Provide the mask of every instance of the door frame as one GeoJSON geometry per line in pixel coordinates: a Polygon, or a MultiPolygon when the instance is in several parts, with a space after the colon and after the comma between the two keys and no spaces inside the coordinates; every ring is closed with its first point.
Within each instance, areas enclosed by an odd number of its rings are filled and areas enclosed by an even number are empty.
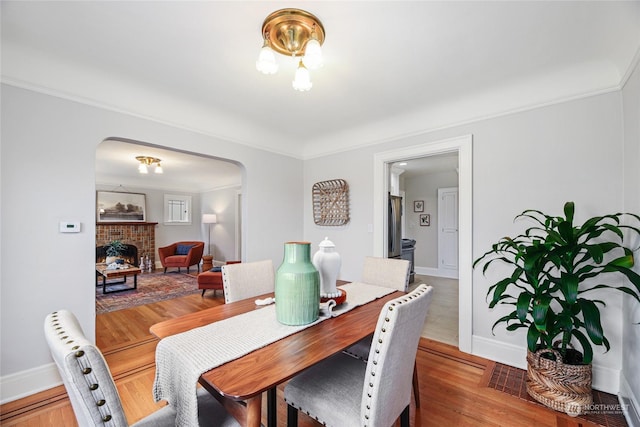
{"type": "Polygon", "coordinates": [[[461,351],[472,354],[472,310],[473,306],[472,267],[472,215],[473,211],[472,200],[472,179],[473,175],[472,164],[472,150],[473,136],[469,134],[452,138],[374,154],[373,235],[373,255],[381,257],[385,256],[384,249],[387,243],[387,235],[384,224],[387,220],[386,197],[389,185],[389,164],[400,161],[455,152],[458,152],[459,182],[459,328],[459,341],[458,346],[461,351]]]}

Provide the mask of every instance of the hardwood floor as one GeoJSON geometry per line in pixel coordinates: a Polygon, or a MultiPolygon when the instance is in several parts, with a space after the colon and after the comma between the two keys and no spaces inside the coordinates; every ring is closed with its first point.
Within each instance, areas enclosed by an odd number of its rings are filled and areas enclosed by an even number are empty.
{"type": "Polygon", "coordinates": [[[410,287],[410,291],[422,283],[434,286],[434,294],[421,335],[426,338],[436,341],[446,343],[456,347],[458,346],[459,336],[458,332],[459,324],[459,320],[458,309],[459,303],[458,280],[446,278],[416,274],[414,282],[410,287]]]}
{"type": "MultiPolygon", "coordinates": [[[[420,385],[421,408],[415,410],[412,402],[411,415],[411,426],[554,426],[571,427],[596,425],[533,404],[483,386],[483,378],[492,362],[459,352],[455,347],[422,337],[417,356],[420,385]]],[[[209,290],[204,299],[198,294],[124,310],[98,315],[96,321],[97,343],[103,352],[115,379],[130,424],[163,406],[154,402],[151,393],[155,369],[154,357],[157,340],[147,331],[151,325],[165,319],[225,303],[221,293],[215,297],[209,290]]],[[[65,389],[61,386],[0,406],[0,426],[77,426],[65,389]]],[[[278,426],[286,426],[286,406],[282,399],[283,385],[278,390],[278,426]]],[[[299,427],[317,427],[318,423],[300,413],[299,427]]]]}

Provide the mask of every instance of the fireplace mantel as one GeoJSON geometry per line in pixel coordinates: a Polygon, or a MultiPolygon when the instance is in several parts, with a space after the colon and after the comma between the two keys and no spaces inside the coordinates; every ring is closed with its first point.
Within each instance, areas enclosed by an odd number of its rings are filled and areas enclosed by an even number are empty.
{"type": "Polygon", "coordinates": [[[155,222],[96,222],[96,246],[104,245],[114,240],[119,240],[127,244],[131,244],[136,246],[138,250],[138,256],[149,256],[151,261],[155,266],[155,254],[156,250],[155,243],[155,226],[159,223],[155,222]]]}

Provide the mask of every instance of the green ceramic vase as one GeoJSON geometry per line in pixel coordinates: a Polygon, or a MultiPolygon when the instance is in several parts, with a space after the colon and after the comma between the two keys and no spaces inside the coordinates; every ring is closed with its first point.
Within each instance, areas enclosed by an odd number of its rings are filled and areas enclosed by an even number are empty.
{"type": "Polygon", "coordinates": [[[319,315],[320,291],[320,281],[319,274],[311,261],[309,242],[286,242],[284,249],[284,260],[276,272],[275,281],[276,314],[278,322],[288,325],[303,325],[311,323],[318,319],[319,315]]]}

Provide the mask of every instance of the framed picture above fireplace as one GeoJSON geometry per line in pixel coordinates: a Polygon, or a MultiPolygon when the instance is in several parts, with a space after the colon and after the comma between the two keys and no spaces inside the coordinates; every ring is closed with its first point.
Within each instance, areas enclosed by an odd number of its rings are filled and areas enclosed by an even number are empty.
{"type": "Polygon", "coordinates": [[[96,191],[96,217],[98,222],[146,222],[145,194],[139,193],[118,192],[108,191],[96,191]]]}

